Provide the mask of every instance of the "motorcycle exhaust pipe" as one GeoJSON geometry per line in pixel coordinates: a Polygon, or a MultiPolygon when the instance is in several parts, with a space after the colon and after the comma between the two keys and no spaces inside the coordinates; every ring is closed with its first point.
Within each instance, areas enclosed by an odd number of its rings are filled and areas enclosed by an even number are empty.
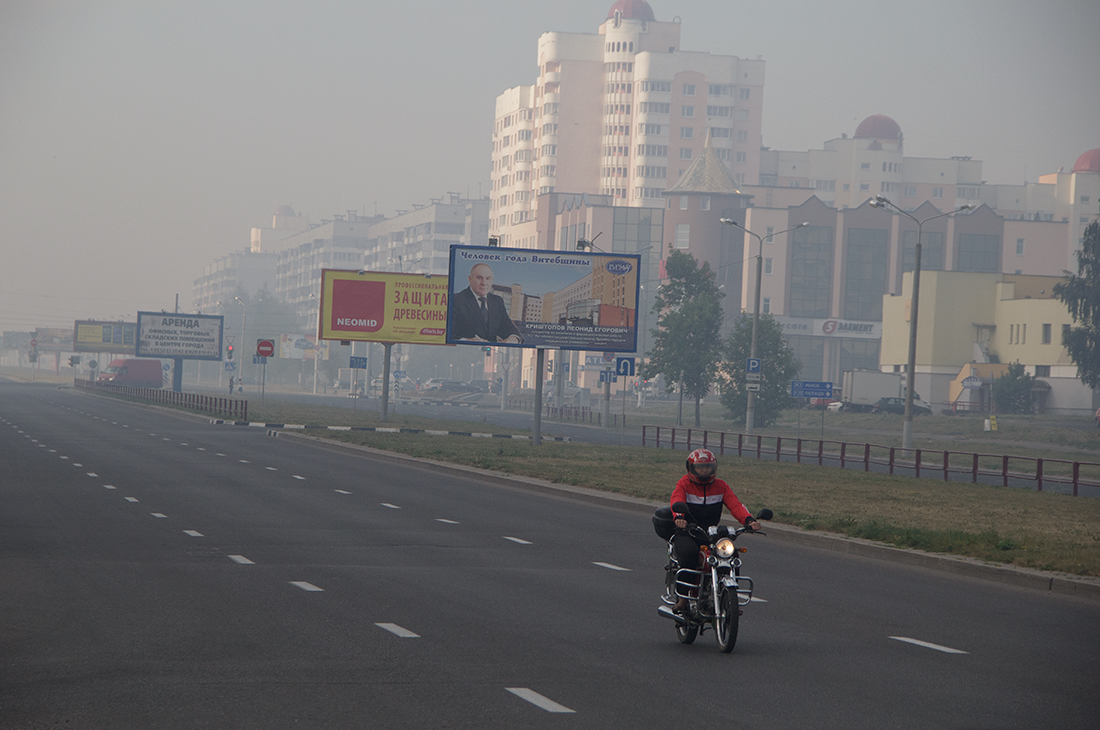
{"type": "Polygon", "coordinates": [[[660,616],[671,619],[680,625],[686,625],[686,619],[679,614],[673,612],[671,608],[667,606],[659,606],[657,610],[660,616]]]}

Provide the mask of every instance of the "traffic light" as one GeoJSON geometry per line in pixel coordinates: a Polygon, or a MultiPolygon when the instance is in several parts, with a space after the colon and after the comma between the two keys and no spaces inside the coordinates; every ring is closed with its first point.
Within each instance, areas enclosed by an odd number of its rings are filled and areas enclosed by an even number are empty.
{"type": "Polygon", "coordinates": [[[70,367],[76,368],[75,367],[80,364],[81,358],[79,355],[71,355],[69,360],[70,367]]]}
{"type": "Polygon", "coordinates": [[[233,360],[234,350],[234,346],[230,343],[227,347],[227,360],[233,360]]]}
{"type": "Polygon", "coordinates": [[[484,348],[485,356],[490,358],[491,354],[491,350],[490,346],[485,346],[484,348]]]}

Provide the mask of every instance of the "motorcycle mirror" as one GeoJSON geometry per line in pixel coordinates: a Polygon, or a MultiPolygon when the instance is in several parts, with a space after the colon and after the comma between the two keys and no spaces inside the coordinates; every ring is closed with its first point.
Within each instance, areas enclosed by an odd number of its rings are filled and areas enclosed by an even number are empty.
{"type": "Polygon", "coordinates": [[[757,520],[771,520],[773,517],[773,511],[769,508],[764,508],[760,510],[757,516],[757,520]]]}
{"type": "Polygon", "coordinates": [[[689,509],[688,504],[684,502],[677,502],[671,505],[673,511],[679,514],[689,514],[689,509]]]}

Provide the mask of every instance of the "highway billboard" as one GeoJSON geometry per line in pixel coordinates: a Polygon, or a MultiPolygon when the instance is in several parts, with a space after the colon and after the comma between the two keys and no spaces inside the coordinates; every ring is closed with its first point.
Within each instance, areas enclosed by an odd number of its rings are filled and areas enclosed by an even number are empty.
{"type": "Polygon", "coordinates": [[[318,338],[322,340],[381,342],[443,345],[445,341],[448,283],[447,277],[404,273],[323,269],[318,328],[318,338]]]}
{"type": "Polygon", "coordinates": [[[135,354],[137,323],[77,320],[74,327],[73,346],[73,352],[109,353],[114,354],[131,355],[135,354]]]}
{"type": "Polygon", "coordinates": [[[137,340],[134,356],[141,357],[221,361],[222,357],[224,324],[222,315],[143,312],[137,312],[137,340]]]}

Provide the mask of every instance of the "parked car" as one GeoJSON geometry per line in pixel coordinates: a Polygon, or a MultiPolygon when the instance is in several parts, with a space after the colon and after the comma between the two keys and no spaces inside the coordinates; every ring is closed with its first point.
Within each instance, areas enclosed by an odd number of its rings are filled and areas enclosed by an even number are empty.
{"type": "Polygon", "coordinates": [[[439,389],[442,383],[446,382],[446,378],[431,378],[421,385],[420,390],[425,391],[435,390],[439,389]]]}
{"type": "Polygon", "coordinates": [[[442,391],[462,393],[476,392],[480,392],[480,390],[470,384],[463,381],[447,380],[443,380],[438,389],[438,390],[442,391]]]}
{"type": "MultiPolygon", "coordinates": [[[[905,411],[905,399],[898,397],[882,397],[872,408],[872,412],[877,413],[890,413],[903,415],[905,411]]],[[[931,415],[932,410],[926,406],[914,401],[913,406],[913,415],[931,415]]]]}
{"type": "Polygon", "coordinates": [[[481,379],[470,381],[470,386],[477,388],[480,392],[489,393],[492,389],[492,383],[488,380],[481,379]]]}
{"type": "Polygon", "coordinates": [[[831,401],[826,407],[827,410],[833,412],[838,412],[842,410],[845,404],[841,401],[831,401]]]}

